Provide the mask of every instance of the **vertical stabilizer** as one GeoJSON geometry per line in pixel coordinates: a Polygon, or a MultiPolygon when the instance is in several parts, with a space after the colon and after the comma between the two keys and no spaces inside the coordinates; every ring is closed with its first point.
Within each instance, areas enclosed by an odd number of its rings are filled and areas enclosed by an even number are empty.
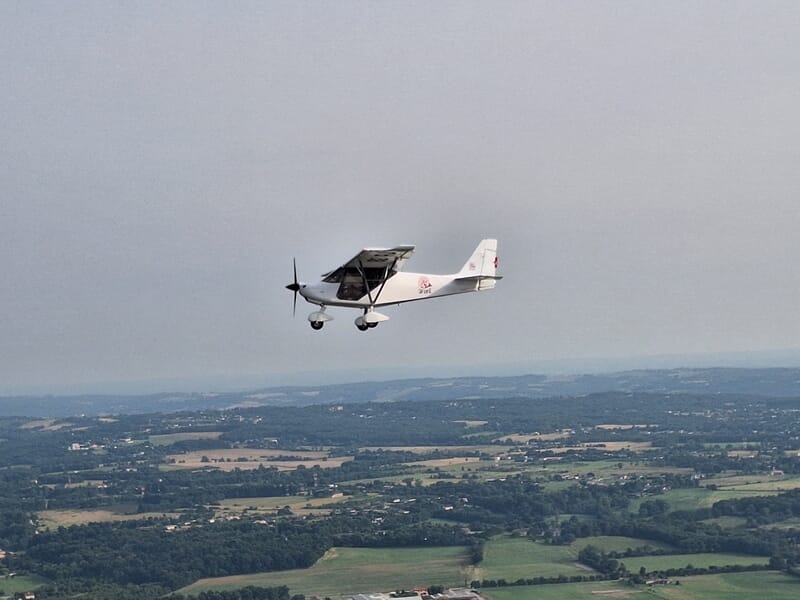
{"type": "Polygon", "coordinates": [[[457,275],[458,279],[475,279],[477,282],[477,290],[483,290],[495,288],[496,280],[500,278],[496,275],[498,265],[497,250],[497,239],[484,239],[479,244],[469,259],[464,265],[457,275]]]}

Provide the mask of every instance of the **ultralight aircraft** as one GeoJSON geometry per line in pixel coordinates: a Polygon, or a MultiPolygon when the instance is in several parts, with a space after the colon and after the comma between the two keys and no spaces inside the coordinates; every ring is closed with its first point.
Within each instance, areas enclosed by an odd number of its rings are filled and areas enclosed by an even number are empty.
{"type": "Polygon", "coordinates": [[[363,332],[390,318],[376,311],[377,307],[456,294],[493,289],[497,281],[503,277],[496,275],[498,266],[497,239],[483,239],[459,272],[446,275],[401,272],[403,265],[413,254],[415,245],[403,245],[390,248],[365,248],[354,257],[338,268],[323,275],[320,282],[312,284],[298,282],[296,264],[293,260],[294,281],[286,286],[294,295],[293,314],[296,309],[297,294],[310,303],[320,308],[307,316],[312,329],[318,330],[333,317],[326,312],[327,307],[334,306],[360,309],[363,313],[355,319],[355,326],[363,332]]]}

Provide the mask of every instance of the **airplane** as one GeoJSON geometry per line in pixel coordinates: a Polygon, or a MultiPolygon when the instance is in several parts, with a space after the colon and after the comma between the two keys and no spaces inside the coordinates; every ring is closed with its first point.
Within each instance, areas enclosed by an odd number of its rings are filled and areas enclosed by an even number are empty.
{"type": "Polygon", "coordinates": [[[338,268],[322,275],[322,280],[314,285],[298,282],[296,263],[293,259],[294,281],[284,287],[294,292],[293,316],[296,311],[297,295],[301,295],[306,301],[319,306],[319,310],[313,312],[307,316],[313,330],[318,330],[334,318],[326,312],[328,306],[356,308],[363,312],[355,320],[356,327],[361,331],[365,331],[390,318],[376,311],[377,307],[456,294],[493,289],[497,281],[503,277],[496,275],[498,266],[497,239],[483,239],[459,272],[446,275],[401,272],[403,265],[413,254],[415,245],[403,245],[390,248],[365,248],[354,257],[338,268]]]}

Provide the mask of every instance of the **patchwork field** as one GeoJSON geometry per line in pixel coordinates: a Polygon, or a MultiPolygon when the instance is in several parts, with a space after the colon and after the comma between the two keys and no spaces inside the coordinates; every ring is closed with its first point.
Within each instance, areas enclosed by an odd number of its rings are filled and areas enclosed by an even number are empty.
{"type": "Polygon", "coordinates": [[[436,548],[397,548],[379,549],[357,548],[334,548],[327,552],[316,564],[309,568],[211,579],[203,579],[178,591],[185,594],[198,594],[203,591],[233,589],[250,585],[269,587],[287,585],[292,593],[335,597],[379,590],[411,589],[416,586],[434,584],[452,586],[463,584],[465,575],[464,568],[467,562],[466,550],[462,547],[440,547],[436,548]]]}
{"type": "Polygon", "coordinates": [[[417,454],[431,454],[435,452],[441,452],[451,454],[460,454],[466,456],[470,454],[478,453],[493,456],[507,452],[513,448],[513,446],[507,445],[481,444],[474,445],[448,446],[372,446],[359,448],[360,451],[374,451],[381,450],[388,451],[407,452],[417,454]]]}

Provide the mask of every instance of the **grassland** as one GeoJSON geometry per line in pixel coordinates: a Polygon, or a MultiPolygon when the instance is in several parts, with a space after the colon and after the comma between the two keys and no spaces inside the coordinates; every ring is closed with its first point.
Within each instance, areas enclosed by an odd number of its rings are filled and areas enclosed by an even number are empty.
{"type": "Polygon", "coordinates": [[[212,589],[219,590],[240,588],[249,585],[269,587],[287,585],[292,593],[336,597],[363,592],[412,588],[419,585],[438,585],[453,586],[464,584],[467,559],[465,548],[458,546],[433,548],[394,548],[380,549],[358,548],[335,548],[330,550],[314,565],[310,568],[209,579],[203,579],[181,590],[185,594],[195,594],[212,589]]]}

